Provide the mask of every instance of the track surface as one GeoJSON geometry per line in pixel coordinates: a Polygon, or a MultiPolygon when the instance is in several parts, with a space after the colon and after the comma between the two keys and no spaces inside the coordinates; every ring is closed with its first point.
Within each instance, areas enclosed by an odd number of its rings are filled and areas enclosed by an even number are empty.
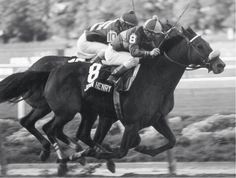
{"type": "MultiPolygon", "coordinates": [[[[67,175],[70,177],[121,177],[119,176],[126,177],[186,177],[191,177],[196,178],[205,177],[209,178],[226,177],[230,178],[235,176],[235,162],[181,162],[177,163],[177,173],[176,171],[177,176],[172,176],[168,175],[168,162],[148,162],[144,163],[140,162],[138,163],[116,163],[116,173],[114,174],[110,173],[106,168],[105,164],[93,171],[95,172],[86,176],[82,174],[89,166],[92,166],[92,164],[85,166],[87,167],[82,167],[78,164],[68,164],[69,171],[67,175]]],[[[57,170],[57,164],[9,164],[8,167],[8,171],[7,175],[10,177],[21,177],[21,176],[29,178],[30,177],[52,177],[56,176],[57,170]]]]}

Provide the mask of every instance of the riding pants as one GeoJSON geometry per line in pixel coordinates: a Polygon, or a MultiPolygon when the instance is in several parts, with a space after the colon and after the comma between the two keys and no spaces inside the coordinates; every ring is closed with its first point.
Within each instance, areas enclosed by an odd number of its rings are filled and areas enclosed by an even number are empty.
{"type": "Polygon", "coordinates": [[[85,59],[89,59],[95,57],[101,50],[105,50],[107,47],[107,45],[102,43],[97,42],[93,42],[87,41],[85,31],[79,38],[77,42],[77,53],[78,57],[85,58],[85,59]]]}
{"type": "Polygon", "coordinates": [[[137,57],[133,57],[129,52],[121,51],[115,51],[110,44],[106,49],[105,52],[105,57],[106,61],[101,61],[104,63],[102,64],[111,65],[123,65],[127,68],[129,69],[138,65],[139,63],[139,58],[137,57]]]}

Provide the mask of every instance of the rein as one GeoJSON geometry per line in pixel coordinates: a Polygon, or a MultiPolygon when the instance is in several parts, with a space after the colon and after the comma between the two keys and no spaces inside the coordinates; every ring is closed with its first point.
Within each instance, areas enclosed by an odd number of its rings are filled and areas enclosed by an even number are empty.
{"type": "Polygon", "coordinates": [[[170,57],[168,56],[166,52],[164,52],[164,55],[166,58],[167,59],[171,62],[176,64],[184,68],[186,68],[186,70],[196,70],[200,68],[203,68],[203,66],[196,66],[186,65],[178,62],[174,60],[170,57]]]}
{"type": "MultiPolygon", "coordinates": [[[[192,43],[193,41],[199,37],[201,36],[199,35],[197,35],[190,40],[186,39],[186,37],[183,37],[187,40],[188,44],[188,58],[190,58],[190,52],[191,54],[190,47],[192,47],[194,49],[201,58],[202,60],[202,64],[200,65],[193,66],[192,64],[188,65],[184,64],[174,60],[170,57],[168,56],[166,52],[164,52],[164,55],[167,60],[178,65],[179,66],[184,67],[182,68],[186,68],[187,72],[188,71],[196,70],[200,68],[204,68],[210,65],[210,63],[205,59],[204,58],[195,47],[192,43]]],[[[168,33],[165,34],[169,35],[167,34],[174,28],[170,28],[172,29],[168,30],[168,33]]]]}

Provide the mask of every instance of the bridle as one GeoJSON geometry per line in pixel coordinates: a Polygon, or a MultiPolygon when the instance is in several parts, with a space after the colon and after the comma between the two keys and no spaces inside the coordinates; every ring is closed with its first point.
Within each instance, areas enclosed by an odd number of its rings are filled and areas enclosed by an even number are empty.
{"type": "MultiPolygon", "coordinates": [[[[201,64],[197,65],[193,65],[191,64],[187,65],[174,60],[170,57],[169,57],[167,53],[165,51],[164,54],[165,58],[171,62],[176,64],[184,68],[186,68],[186,70],[195,70],[201,68],[209,68],[210,64],[210,60],[208,56],[206,57],[202,56],[202,55],[198,50],[193,43],[193,41],[200,37],[200,35],[197,35],[195,36],[190,40],[186,37],[183,34],[184,39],[187,40],[188,48],[188,59],[191,59],[191,51],[194,50],[199,56],[201,60],[201,64]]],[[[168,32],[169,34],[171,30],[167,30],[169,31],[164,35],[168,35],[168,32]]]]}

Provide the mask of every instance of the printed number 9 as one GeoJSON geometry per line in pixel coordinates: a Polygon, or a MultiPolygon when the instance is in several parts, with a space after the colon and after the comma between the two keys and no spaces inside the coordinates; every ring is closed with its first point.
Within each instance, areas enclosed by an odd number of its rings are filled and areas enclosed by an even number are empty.
{"type": "Polygon", "coordinates": [[[137,35],[134,34],[130,35],[129,43],[133,44],[134,43],[136,42],[136,36],[137,35]]]}
{"type": "Polygon", "coordinates": [[[102,65],[98,63],[95,63],[91,65],[89,69],[89,73],[87,81],[89,83],[91,83],[98,77],[100,69],[102,65]]]}

